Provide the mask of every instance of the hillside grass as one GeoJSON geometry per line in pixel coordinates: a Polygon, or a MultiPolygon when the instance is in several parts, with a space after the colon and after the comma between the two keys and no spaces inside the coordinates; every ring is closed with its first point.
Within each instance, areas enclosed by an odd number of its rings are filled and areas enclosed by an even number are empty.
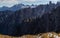
{"type": "Polygon", "coordinates": [[[50,32],[46,33],[45,33],[34,35],[25,35],[18,37],[16,37],[5,35],[0,34],[0,38],[60,38],[60,33],[50,32]]]}

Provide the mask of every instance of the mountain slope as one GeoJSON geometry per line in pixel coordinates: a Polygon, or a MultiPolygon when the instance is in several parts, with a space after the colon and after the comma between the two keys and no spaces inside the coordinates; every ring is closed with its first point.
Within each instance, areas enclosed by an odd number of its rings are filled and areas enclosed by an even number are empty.
{"type": "Polygon", "coordinates": [[[6,11],[0,11],[0,32],[1,34],[11,35],[11,36],[20,36],[20,35],[25,35],[25,34],[37,34],[40,33],[40,32],[43,33],[43,32],[50,32],[50,31],[60,32],[60,28],[59,27],[60,27],[60,24],[59,23],[60,23],[59,19],[60,20],[60,13],[59,13],[60,12],[60,7],[57,7],[56,9],[54,9],[55,7],[52,8],[50,7],[49,7],[49,5],[41,5],[36,7],[36,8],[30,8],[30,7],[28,8],[21,9],[14,12],[11,11],[8,11],[6,10],[6,11]],[[45,8],[44,6],[46,6],[45,8]],[[53,11],[51,9],[53,9],[53,11]],[[49,8],[49,11],[48,11],[49,8]],[[50,12],[52,12],[50,13],[50,12]],[[57,17],[55,18],[55,17],[57,17]],[[51,9],[50,8],[51,8],[51,9]],[[47,11],[47,12],[46,11],[47,11]],[[56,13],[56,14],[55,13],[56,13]],[[56,21],[56,22],[55,22],[56,21]],[[57,26],[56,26],[57,25],[57,26]]]}

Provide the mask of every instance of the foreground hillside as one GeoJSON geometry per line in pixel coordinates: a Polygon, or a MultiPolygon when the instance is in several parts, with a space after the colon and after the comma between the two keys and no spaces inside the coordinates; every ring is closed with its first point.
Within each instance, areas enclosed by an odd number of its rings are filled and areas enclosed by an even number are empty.
{"type": "Polygon", "coordinates": [[[9,36],[5,35],[0,35],[0,38],[60,38],[60,33],[49,32],[47,33],[43,33],[35,35],[25,35],[18,37],[9,36]]]}

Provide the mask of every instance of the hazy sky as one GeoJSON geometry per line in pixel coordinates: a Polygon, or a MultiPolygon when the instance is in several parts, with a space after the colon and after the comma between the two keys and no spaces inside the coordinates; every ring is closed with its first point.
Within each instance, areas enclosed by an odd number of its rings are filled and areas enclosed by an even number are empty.
{"type": "Polygon", "coordinates": [[[35,4],[45,4],[49,2],[49,1],[53,1],[51,2],[55,3],[60,0],[0,0],[0,7],[5,6],[11,7],[12,6],[16,4],[22,3],[25,4],[30,4],[28,5],[35,4]]]}

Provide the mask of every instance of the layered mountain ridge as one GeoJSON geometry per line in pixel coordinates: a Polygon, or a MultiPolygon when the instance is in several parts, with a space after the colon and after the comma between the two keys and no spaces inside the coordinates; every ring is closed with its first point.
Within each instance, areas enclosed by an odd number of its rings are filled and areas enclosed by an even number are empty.
{"type": "Polygon", "coordinates": [[[60,20],[59,22],[60,18],[60,5],[58,4],[59,5],[53,4],[49,3],[51,4],[44,5],[40,5],[34,8],[29,7],[27,8],[16,10],[15,12],[8,10],[4,11],[0,11],[0,33],[2,34],[14,36],[18,36],[28,34],[35,34],[47,32],[53,32],[51,31],[56,32],[60,32],[60,27],[59,29],[60,25],[60,20]]]}

